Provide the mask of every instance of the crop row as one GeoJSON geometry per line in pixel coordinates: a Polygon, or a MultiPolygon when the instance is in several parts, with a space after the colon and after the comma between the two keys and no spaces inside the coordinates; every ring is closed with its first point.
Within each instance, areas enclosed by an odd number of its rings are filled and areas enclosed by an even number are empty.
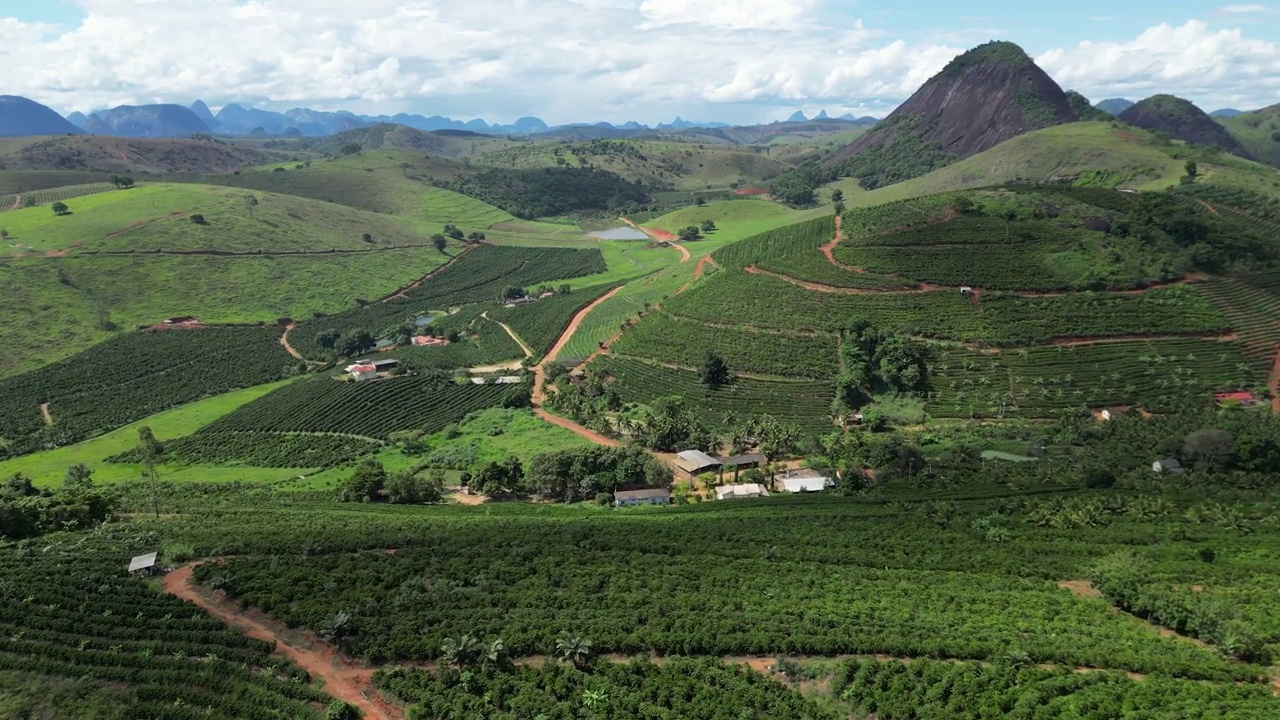
{"type": "Polygon", "coordinates": [[[504,211],[473,198],[446,189],[430,187],[425,190],[423,197],[424,215],[427,222],[443,224],[449,223],[464,228],[487,229],[495,224],[512,220],[512,216],[504,211]]]}
{"type": "Polygon", "coordinates": [[[955,196],[949,194],[940,194],[895,202],[876,206],[849,210],[843,215],[842,228],[844,239],[855,240],[865,237],[928,224],[947,217],[949,207],[955,196]]]}
{"type": "Polygon", "coordinates": [[[49,677],[92,678],[74,697],[55,694],[45,699],[53,717],[119,717],[212,718],[260,720],[283,717],[318,718],[315,706],[328,698],[302,683],[306,675],[272,658],[273,645],[246,637],[181,600],[157,593],[141,581],[125,577],[124,568],[131,554],[123,549],[130,544],[139,552],[146,548],[135,539],[105,547],[98,543],[56,544],[39,553],[11,547],[0,551],[0,672],[21,672],[49,677]]]}
{"type": "Polygon", "coordinates": [[[611,289],[608,285],[582,289],[566,294],[559,294],[531,303],[490,311],[488,317],[506,324],[538,355],[543,355],[550,351],[558,339],[578,312],[611,289]]]}
{"type": "Polygon", "coordinates": [[[815,292],[772,277],[723,270],[682,295],[665,302],[664,309],[672,314],[708,323],[796,331],[834,331],[848,326],[853,320],[864,319],[879,327],[937,339],[984,343],[1003,346],[1042,342],[1057,338],[1197,334],[1225,331],[1233,325],[1199,295],[1184,288],[1157,289],[1141,294],[1078,293],[1053,297],[1027,298],[1011,294],[983,294],[979,309],[958,291],[900,292],[857,294],[815,292]]]}
{"type": "Polygon", "coordinates": [[[294,362],[278,343],[278,328],[208,328],[197,330],[146,331],[125,333],[69,358],[25,374],[0,381],[0,436],[8,441],[0,444],[0,456],[23,454],[44,448],[69,444],[195,400],[280,379],[290,372],[294,362]],[[47,425],[39,408],[47,402],[53,423],[47,425]]]}
{"type": "Polygon", "coordinates": [[[930,414],[946,417],[1052,417],[1064,410],[1116,406],[1141,406],[1153,412],[1167,411],[1191,404],[1206,406],[1212,401],[1211,392],[1252,386],[1258,379],[1237,344],[1191,338],[1172,340],[1112,343],[1073,347],[1039,348],[991,354],[949,349],[930,360],[931,388],[928,397],[930,414]]]}
{"type": "Polygon", "coordinates": [[[0,196],[0,211],[11,209],[17,204],[24,207],[30,204],[39,206],[89,195],[112,191],[118,189],[113,185],[106,183],[69,186],[45,190],[0,196]]]}
{"type": "Polygon", "coordinates": [[[834,333],[792,334],[727,327],[715,327],[658,312],[651,314],[624,334],[612,348],[614,353],[695,368],[699,367],[710,350],[722,356],[732,372],[789,377],[828,379],[835,375],[838,364],[836,337],[834,333]]]}
{"type": "Polygon", "coordinates": [[[775,229],[732,244],[713,253],[716,262],[725,267],[740,268],[771,258],[783,257],[798,253],[815,252],[824,244],[831,241],[836,233],[834,217],[826,216],[775,229]]]}
{"type": "Polygon", "coordinates": [[[817,249],[810,252],[765,259],[757,264],[758,268],[802,281],[843,288],[880,289],[902,289],[917,286],[912,280],[886,275],[856,272],[843,268],[828,261],[817,249]]]}
{"type": "Polygon", "coordinates": [[[603,355],[589,366],[592,371],[603,373],[612,378],[611,388],[617,392],[624,402],[650,403],[661,397],[680,396],[691,406],[705,413],[708,424],[715,425],[730,413],[740,417],[768,415],[796,425],[808,434],[817,435],[832,428],[828,414],[835,394],[833,383],[814,380],[791,381],[738,378],[728,385],[714,390],[703,384],[699,373],[666,367],[639,360],[603,355]]]}
{"type": "MultiPolygon", "coordinates": [[[[171,463],[199,465],[242,465],[254,467],[316,469],[337,466],[378,451],[382,445],[367,439],[340,435],[261,432],[202,432],[164,444],[166,462],[171,463]]],[[[137,463],[139,459],[135,450],[108,458],[107,462],[137,463]]]]}
{"type": "Polygon", "coordinates": [[[949,221],[902,229],[895,229],[885,233],[852,237],[845,241],[849,247],[874,246],[925,246],[942,244],[953,245],[979,245],[1070,244],[1079,240],[1086,231],[1061,226],[1051,221],[1022,221],[1010,222],[999,218],[984,216],[963,216],[949,221]]]}
{"type": "Polygon", "coordinates": [[[921,282],[953,287],[970,286],[992,289],[1049,290],[1073,286],[1071,280],[1060,276],[1051,263],[1054,254],[1065,249],[1060,245],[1036,243],[970,246],[953,245],[927,246],[838,246],[835,255],[840,262],[875,274],[893,274],[921,282]]]}
{"type": "Polygon", "coordinates": [[[471,303],[496,301],[507,287],[525,287],[599,273],[608,270],[599,249],[585,250],[537,247],[506,247],[483,245],[470,250],[416,288],[408,291],[404,297],[381,303],[374,303],[306,322],[296,333],[300,341],[294,345],[305,355],[321,356],[325,351],[312,340],[320,333],[329,329],[344,333],[354,330],[365,330],[378,337],[390,336],[400,326],[429,311],[447,309],[471,303]]]}
{"type": "Polygon", "coordinates": [[[500,405],[511,391],[511,386],[460,384],[444,382],[428,377],[413,376],[386,380],[346,383],[319,377],[290,384],[250,403],[210,424],[198,434],[229,432],[308,432],[349,434],[384,439],[395,431],[417,430],[432,434],[478,410],[500,405]]]}
{"type": "Polygon", "coordinates": [[[1280,348],[1280,295],[1265,290],[1271,278],[1267,276],[1242,276],[1238,278],[1219,278],[1196,285],[1197,291],[1214,303],[1229,320],[1233,329],[1238,332],[1244,351],[1257,368],[1264,371],[1271,366],[1272,359],[1280,348]]]}

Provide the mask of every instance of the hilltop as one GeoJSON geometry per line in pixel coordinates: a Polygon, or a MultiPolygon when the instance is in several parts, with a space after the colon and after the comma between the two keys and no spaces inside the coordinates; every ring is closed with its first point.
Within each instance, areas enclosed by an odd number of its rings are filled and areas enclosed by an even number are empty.
{"type": "Polygon", "coordinates": [[[986,150],[1026,132],[1077,120],[1066,93],[1014,43],[995,42],[977,47],[957,57],[882,122],[834,156],[830,162],[840,164],[845,174],[861,178],[865,187],[872,188],[908,179],[986,150]]]}
{"type": "Polygon", "coordinates": [[[1226,129],[1252,156],[1269,165],[1280,167],[1280,104],[1249,112],[1232,117],[1218,117],[1216,121],[1226,129]]]}
{"type": "Polygon", "coordinates": [[[79,134],[83,131],[48,107],[23,97],[6,95],[0,97],[0,137],[65,134],[79,134]]]}
{"type": "Polygon", "coordinates": [[[1117,116],[1132,107],[1135,103],[1130,100],[1122,98],[1114,98],[1100,101],[1095,106],[1095,108],[1113,116],[1117,116]]]}
{"type": "Polygon", "coordinates": [[[213,138],[195,139],[134,138],[77,135],[27,139],[0,146],[0,170],[45,170],[144,173],[194,172],[199,173],[224,173],[247,167],[276,162],[291,156],[252,148],[247,146],[213,138]]]}
{"type": "Polygon", "coordinates": [[[1170,95],[1157,95],[1141,101],[1118,116],[1120,120],[1143,129],[1166,133],[1176,139],[1191,143],[1214,146],[1245,158],[1251,158],[1250,153],[1221,125],[1190,101],[1170,95]]]}
{"type": "Polygon", "coordinates": [[[174,104],[156,104],[141,106],[122,106],[92,114],[85,122],[84,130],[92,134],[131,137],[157,138],[180,137],[212,132],[211,128],[191,109],[174,104]]]}

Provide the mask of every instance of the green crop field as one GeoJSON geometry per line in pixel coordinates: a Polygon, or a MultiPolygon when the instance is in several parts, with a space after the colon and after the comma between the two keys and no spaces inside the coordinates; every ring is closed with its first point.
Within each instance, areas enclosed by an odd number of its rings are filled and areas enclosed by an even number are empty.
{"type": "Polygon", "coordinates": [[[1266,373],[1271,366],[1272,360],[1280,350],[1280,292],[1274,292],[1276,273],[1236,278],[1221,278],[1196,285],[1197,292],[1210,300],[1229,321],[1233,329],[1238,332],[1243,349],[1256,369],[1266,373]]]}
{"type": "Polygon", "coordinates": [[[539,357],[549,352],[577,313],[598,298],[614,288],[608,285],[583,288],[567,294],[559,294],[527,304],[493,310],[487,315],[492,319],[507,324],[539,357]]]}
{"type": "Polygon", "coordinates": [[[564,360],[584,359],[621,331],[624,324],[634,319],[648,308],[658,304],[694,279],[695,264],[691,262],[675,265],[652,275],[631,281],[616,294],[596,307],[585,319],[563,350],[559,359],[564,360]]]}
{"type": "Polygon", "coordinates": [[[829,381],[807,380],[768,380],[740,377],[730,385],[713,391],[704,385],[698,372],[669,368],[639,360],[604,355],[587,366],[592,371],[605,374],[613,379],[611,385],[625,402],[648,403],[662,397],[679,396],[705,416],[708,423],[717,424],[731,412],[740,417],[770,415],[779,420],[796,424],[807,435],[817,435],[833,429],[829,414],[835,388],[829,381]]]}
{"type": "Polygon", "coordinates": [[[497,224],[513,221],[514,217],[505,211],[476,199],[441,188],[429,187],[424,190],[423,199],[423,219],[429,224],[442,226],[447,223],[466,229],[485,230],[497,224]]]}
{"type": "Polygon", "coordinates": [[[1053,417],[1063,411],[1084,408],[1140,405],[1153,412],[1166,412],[1188,404],[1208,404],[1214,391],[1229,391],[1252,386],[1257,380],[1238,344],[1191,338],[1183,339],[1109,343],[1077,347],[1036,348],[1004,352],[998,355],[946,350],[930,363],[933,374],[928,412],[937,417],[1053,417]]]}
{"type": "Polygon", "coordinates": [[[770,201],[751,199],[710,202],[704,206],[693,206],[667,214],[642,224],[675,233],[683,228],[692,225],[696,226],[709,219],[716,223],[717,230],[702,240],[685,244],[695,256],[709,253],[725,245],[780,227],[830,214],[830,208],[820,208],[798,211],[770,201]]]}
{"type": "Polygon", "coordinates": [[[0,376],[21,372],[69,356],[113,336],[114,332],[105,327],[127,328],[156,323],[168,317],[194,316],[207,323],[273,322],[280,317],[304,319],[316,313],[334,313],[352,307],[358,298],[374,298],[394,292],[438,267],[447,257],[430,247],[370,253],[231,257],[139,254],[121,257],[74,255],[61,258],[34,258],[0,263],[0,342],[0,376]]]}

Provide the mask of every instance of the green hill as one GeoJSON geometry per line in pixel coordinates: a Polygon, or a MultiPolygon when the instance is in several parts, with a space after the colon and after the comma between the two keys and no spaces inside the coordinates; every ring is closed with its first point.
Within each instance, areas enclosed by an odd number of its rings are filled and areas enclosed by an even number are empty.
{"type": "Polygon", "coordinates": [[[1265,164],[1280,167],[1280,104],[1228,118],[1224,117],[1214,118],[1251,154],[1265,164]]]}
{"type": "Polygon", "coordinates": [[[1179,184],[1187,160],[1197,160],[1202,181],[1276,195],[1280,174],[1270,168],[1209,149],[1162,141],[1151,132],[1112,123],[1086,122],[1052,127],[1019,136],[971,158],[911,180],[864,193],[848,193],[848,204],[866,206],[953,190],[982,187],[1019,180],[1038,181],[1076,177],[1078,184],[1129,188],[1141,190],[1160,189],[1179,184]]]}

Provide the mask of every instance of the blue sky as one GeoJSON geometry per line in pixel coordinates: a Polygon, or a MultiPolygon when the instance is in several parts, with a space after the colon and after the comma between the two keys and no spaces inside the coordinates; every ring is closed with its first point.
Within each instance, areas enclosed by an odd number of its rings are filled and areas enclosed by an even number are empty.
{"type": "Polygon", "coordinates": [[[659,122],[676,116],[754,123],[785,117],[796,111],[884,115],[962,50],[990,39],[1010,40],[1023,46],[1060,84],[1097,100],[1120,95],[1137,99],[1162,91],[1182,95],[1210,110],[1228,106],[1251,108],[1280,102],[1280,0],[1273,3],[1085,0],[1055,5],[1025,0],[925,0],[894,4],[866,0],[0,0],[0,60],[10,84],[0,92],[24,94],[66,112],[130,103],[207,101],[215,107],[237,101],[281,110],[300,106],[374,113],[416,112],[505,121],[536,114],[554,123],[593,120],[659,122]]]}

